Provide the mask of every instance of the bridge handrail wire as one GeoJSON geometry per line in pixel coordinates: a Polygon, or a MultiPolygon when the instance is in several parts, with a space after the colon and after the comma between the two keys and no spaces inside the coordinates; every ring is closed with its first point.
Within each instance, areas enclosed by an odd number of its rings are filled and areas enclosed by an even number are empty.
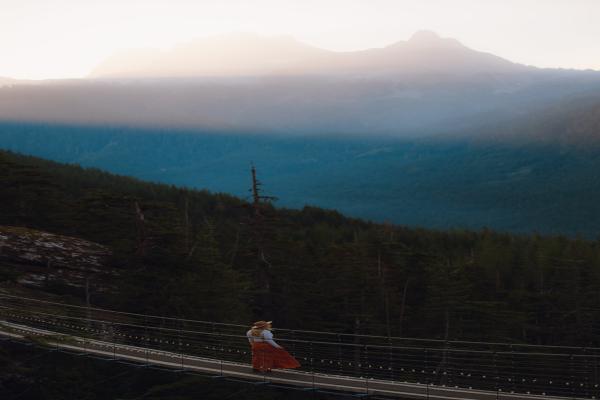
{"type": "MultiPolygon", "coordinates": [[[[486,388],[500,384],[508,390],[524,390],[550,391],[554,393],[580,393],[584,390],[598,394],[598,386],[594,368],[600,357],[592,348],[583,348],[585,354],[575,354],[563,351],[568,347],[554,346],[547,349],[551,351],[564,350],[560,353],[539,351],[543,346],[535,346],[528,352],[518,346],[510,346],[510,351],[502,349],[474,349],[455,347],[449,342],[443,342],[445,347],[430,347],[416,345],[378,344],[350,343],[339,341],[307,340],[294,337],[290,338],[283,334],[276,339],[288,347],[312,373],[318,372],[329,374],[334,370],[343,375],[381,379],[388,381],[399,380],[437,382],[450,385],[473,385],[486,388]]],[[[145,314],[124,313],[101,309],[90,313],[89,307],[79,306],[70,309],[62,303],[44,301],[31,303],[16,296],[4,297],[0,294],[0,308],[8,321],[27,321],[21,323],[80,340],[107,340],[112,342],[113,351],[117,344],[121,346],[142,345],[147,351],[170,352],[178,353],[183,360],[184,348],[187,355],[194,354],[200,357],[207,357],[221,362],[234,360],[248,362],[250,351],[245,335],[216,329],[209,331],[188,329],[181,319],[173,318],[178,324],[167,323],[165,327],[163,317],[158,317],[160,326],[140,322],[149,320],[145,314]]],[[[288,330],[294,334],[299,331],[288,330]]]]}
{"type": "MultiPolygon", "coordinates": [[[[564,389],[566,388],[553,387],[555,388],[551,388],[556,392],[565,392],[569,390],[569,388],[564,389]]],[[[376,377],[381,375],[375,374],[373,374],[372,377],[376,377]]],[[[548,388],[545,386],[538,386],[541,388],[548,388]]],[[[509,380],[508,378],[507,382],[511,382],[510,378],[509,380]]],[[[569,384],[568,382],[567,385],[569,384]]],[[[459,386],[454,386],[457,387],[459,386]]],[[[321,361],[323,361],[322,359],[321,361]]],[[[499,378],[501,378],[500,376],[499,378]]]]}
{"type": "MultiPolygon", "coordinates": [[[[481,350],[476,350],[456,348],[434,348],[411,346],[364,344],[295,339],[283,338],[279,338],[278,341],[290,343],[309,343],[313,344],[332,345],[349,348],[364,348],[388,350],[411,350],[418,349],[433,352],[444,352],[460,354],[486,354],[509,355],[520,355],[550,357],[567,357],[600,359],[600,355],[592,354],[553,353],[531,352],[505,351],[481,350]]],[[[17,311],[23,311],[34,314],[55,318],[104,324],[156,330],[157,331],[170,332],[179,334],[184,333],[188,334],[234,338],[246,340],[246,336],[241,334],[218,333],[185,329],[179,329],[114,321],[108,320],[74,316],[13,308],[0,305],[2,309],[17,311]]]]}
{"type": "MultiPolygon", "coordinates": [[[[381,361],[384,359],[372,359],[368,361],[373,363],[376,362],[381,361]]],[[[323,362],[323,357],[327,362],[328,358],[328,357],[322,354],[320,358],[322,359],[323,362]]],[[[446,370],[451,370],[454,368],[448,368],[448,366],[447,365],[446,370]]],[[[175,344],[175,342],[171,342],[167,341],[166,342],[171,344],[175,344]]],[[[489,368],[492,365],[483,365],[489,368]]]]}
{"type": "MultiPolygon", "coordinates": [[[[428,338],[417,338],[375,335],[359,334],[341,333],[322,331],[302,330],[282,328],[276,328],[276,331],[281,332],[306,333],[328,335],[355,337],[388,340],[395,340],[436,343],[445,344],[446,346],[459,344],[466,345],[502,346],[513,347],[563,349],[591,351],[600,351],[600,347],[586,346],[570,346],[548,345],[541,345],[522,343],[496,342],[471,341],[463,340],[448,340],[428,338]]],[[[0,291],[0,298],[3,297],[15,299],[23,301],[30,301],[72,308],[124,315],[173,321],[215,325],[247,329],[250,325],[217,322],[200,320],[170,317],[113,310],[95,307],[89,307],[32,298],[12,295],[0,291]]]]}

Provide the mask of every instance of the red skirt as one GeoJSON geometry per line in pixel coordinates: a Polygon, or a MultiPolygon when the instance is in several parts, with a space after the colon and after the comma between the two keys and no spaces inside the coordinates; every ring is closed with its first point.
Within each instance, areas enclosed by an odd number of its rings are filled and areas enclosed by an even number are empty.
{"type": "Polygon", "coordinates": [[[277,368],[286,368],[291,369],[300,367],[299,362],[285,350],[282,348],[276,348],[267,343],[261,342],[252,344],[252,363],[253,369],[265,371],[277,368]]]}

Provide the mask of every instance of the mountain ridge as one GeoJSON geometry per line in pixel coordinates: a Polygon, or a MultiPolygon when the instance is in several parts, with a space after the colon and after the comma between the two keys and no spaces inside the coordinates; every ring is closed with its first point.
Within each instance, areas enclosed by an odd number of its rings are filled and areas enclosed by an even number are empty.
{"type": "Polygon", "coordinates": [[[454,39],[442,38],[430,31],[416,32],[408,41],[400,41],[385,47],[352,52],[331,52],[303,44],[290,37],[263,38],[257,35],[242,34],[221,36],[217,39],[200,39],[165,52],[146,50],[131,54],[111,71],[129,71],[121,77],[55,81],[26,84],[16,83],[0,87],[0,120],[30,122],[127,126],[271,133],[287,135],[352,135],[413,137],[449,135],[494,121],[508,121],[562,100],[600,91],[600,72],[541,69],[514,63],[494,55],[469,49],[454,39]],[[168,73],[169,65],[178,60],[176,72],[168,73]]]}
{"type": "Polygon", "coordinates": [[[135,50],[110,57],[96,67],[90,74],[90,78],[145,77],[177,76],[182,77],[248,75],[338,74],[342,73],[372,76],[383,74],[391,75],[406,73],[416,74],[428,72],[424,67],[440,66],[439,59],[445,59],[444,68],[452,67],[452,72],[479,73],[486,71],[502,73],[519,72],[530,68],[488,53],[479,52],[462,45],[457,39],[443,38],[431,31],[417,31],[408,41],[398,41],[383,47],[341,52],[327,50],[305,44],[289,36],[278,36],[264,37],[252,34],[227,34],[198,39],[176,45],[167,51],[135,50]]]}

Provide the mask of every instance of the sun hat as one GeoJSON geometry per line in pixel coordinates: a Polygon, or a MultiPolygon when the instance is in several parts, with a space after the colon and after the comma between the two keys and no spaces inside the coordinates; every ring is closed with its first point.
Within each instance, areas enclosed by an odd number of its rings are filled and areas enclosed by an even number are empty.
{"type": "Polygon", "coordinates": [[[273,322],[271,321],[266,321],[262,320],[254,323],[252,327],[254,329],[259,329],[264,328],[271,324],[273,322]]]}

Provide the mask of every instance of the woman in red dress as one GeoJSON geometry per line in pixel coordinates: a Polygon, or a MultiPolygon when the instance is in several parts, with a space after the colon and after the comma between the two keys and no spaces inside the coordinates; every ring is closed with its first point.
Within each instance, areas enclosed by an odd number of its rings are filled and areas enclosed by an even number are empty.
{"type": "Polygon", "coordinates": [[[271,333],[272,325],[272,321],[257,321],[247,333],[247,337],[252,349],[252,362],[253,370],[257,372],[271,372],[272,369],[279,368],[298,368],[300,365],[297,360],[273,340],[273,334],[271,333]]]}

